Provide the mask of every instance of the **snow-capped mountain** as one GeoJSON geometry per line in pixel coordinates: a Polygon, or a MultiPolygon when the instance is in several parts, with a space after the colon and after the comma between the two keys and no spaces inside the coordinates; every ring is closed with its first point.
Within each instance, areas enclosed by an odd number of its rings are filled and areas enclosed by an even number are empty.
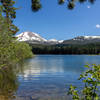
{"type": "Polygon", "coordinates": [[[47,41],[48,43],[53,44],[58,44],[59,42],[59,41],[55,39],[51,39],[47,41]]]}
{"type": "Polygon", "coordinates": [[[72,39],[66,40],[62,43],[65,44],[81,44],[94,43],[100,42],[100,36],[79,36],[72,39]]]}
{"type": "Polygon", "coordinates": [[[76,37],[72,40],[91,40],[96,39],[100,39],[100,36],[78,36],[80,37],[76,37]]]}
{"type": "Polygon", "coordinates": [[[57,42],[59,41],[55,39],[52,39],[48,40],[48,42],[57,42]]]}
{"type": "Polygon", "coordinates": [[[47,40],[39,35],[39,34],[32,32],[24,32],[16,36],[18,39],[16,40],[20,41],[24,41],[32,44],[52,44],[50,45],[55,44],[84,44],[91,43],[100,42],[100,36],[79,36],[72,39],[66,40],[59,40],[53,39],[47,40]]]}
{"type": "Polygon", "coordinates": [[[31,32],[24,32],[16,36],[17,38],[18,36],[18,40],[21,41],[35,41],[46,42],[47,40],[43,38],[39,35],[37,33],[31,32]]]}
{"type": "Polygon", "coordinates": [[[38,44],[42,44],[40,43],[45,44],[43,43],[48,44],[57,44],[63,42],[63,40],[57,41],[59,40],[53,39],[47,40],[36,33],[32,32],[24,32],[16,36],[18,39],[16,40],[20,41],[24,41],[29,43],[38,44]]]}

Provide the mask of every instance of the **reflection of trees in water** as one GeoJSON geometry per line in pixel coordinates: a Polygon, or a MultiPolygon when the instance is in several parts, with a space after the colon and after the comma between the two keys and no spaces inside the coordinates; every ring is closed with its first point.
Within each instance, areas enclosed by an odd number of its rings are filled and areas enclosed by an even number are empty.
{"type": "Polygon", "coordinates": [[[18,88],[19,84],[17,77],[18,72],[19,73],[23,73],[24,68],[25,70],[25,66],[23,62],[24,61],[21,62],[18,64],[7,67],[1,68],[0,71],[0,100],[14,100],[15,97],[16,99],[15,94],[18,88]]]}
{"type": "Polygon", "coordinates": [[[4,68],[0,69],[0,100],[12,100],[14,97],[14,95],[18,87],[18,81],[14,70],[16,70],[12,67],[7,67],[9,68],[4,68]]]}

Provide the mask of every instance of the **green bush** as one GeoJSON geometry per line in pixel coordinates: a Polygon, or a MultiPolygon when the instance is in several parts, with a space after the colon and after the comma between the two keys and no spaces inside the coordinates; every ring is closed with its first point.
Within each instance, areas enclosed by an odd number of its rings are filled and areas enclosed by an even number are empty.
{"type": "Polygon", "coordinates": [[[79,80],[83,80],[82,81],[84,84],[84,88],[80,91],[77,90],[76,87],[71,85],[68,92],[68,95],[72,95],[73,100],[100,100],[100,90],[99,92],[100,86],[100,65],[97,65],[93,64],[92,66],[88,65],[84,66],[87,68],[88,68],[82,75],[81,73],[79,80]]]}
{"type": "Polygon", "coordinates": [[[13,32],[9,30],[8,24],[7,24],[5,19],[2,15],[1,13],[0,15],[0,67],[7,66],[14,64],[17,62],[26,58],[32,57],[33,54],[32,53],[31,49],[28,44],[19,42],[16,40],[17,39],[13,37],[13,32]]]}
{"type": "Polygon", "coordinates": [[[23,42],[16,42],[15,45],[15,52],[16,56],[19,60],[23,60],[23,59],[32,57],[33,55],[31,51],[32,51],[31,48],[27,43],[23,42]]]}

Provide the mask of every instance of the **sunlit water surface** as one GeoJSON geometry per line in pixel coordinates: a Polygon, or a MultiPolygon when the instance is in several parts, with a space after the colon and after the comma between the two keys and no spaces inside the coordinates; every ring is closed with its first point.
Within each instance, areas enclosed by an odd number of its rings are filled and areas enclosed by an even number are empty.
{"type": "MultiPolygon", "coordinates": [[[[77,80],[80,74],[81,73],[85,71],[84,65],[88,64],[86,63],[93,64],[100,64],[100,56],[96,56],[80,55],[39,55],[35,57],[30,59],[25,60],[21,68],[20,67],[20,71],[18,71],[16,80],[18,81],[18,87],[14,94],[13,100],[70,100],[68,96],[67,95],[67,91],[70,84],[74,85],[80,88],[84,85],[80,82],[82,81],[77,80]]],[[[16,70],[15,71],[16,73],[16,70]]]]}

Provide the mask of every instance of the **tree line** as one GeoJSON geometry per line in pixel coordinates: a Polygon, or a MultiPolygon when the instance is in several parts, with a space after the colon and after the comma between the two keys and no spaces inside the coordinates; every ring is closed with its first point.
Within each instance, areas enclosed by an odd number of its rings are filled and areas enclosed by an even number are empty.
{"type": "Polygon", "coordinates": [[[100,54],[100,43],[90,43],[92,44],[87,44],[81,45],[77,44],[69,45],[41,45],[37,44],[33,45],[29,45],[32,47],[32,52],[36,54],[100,54]]]}

